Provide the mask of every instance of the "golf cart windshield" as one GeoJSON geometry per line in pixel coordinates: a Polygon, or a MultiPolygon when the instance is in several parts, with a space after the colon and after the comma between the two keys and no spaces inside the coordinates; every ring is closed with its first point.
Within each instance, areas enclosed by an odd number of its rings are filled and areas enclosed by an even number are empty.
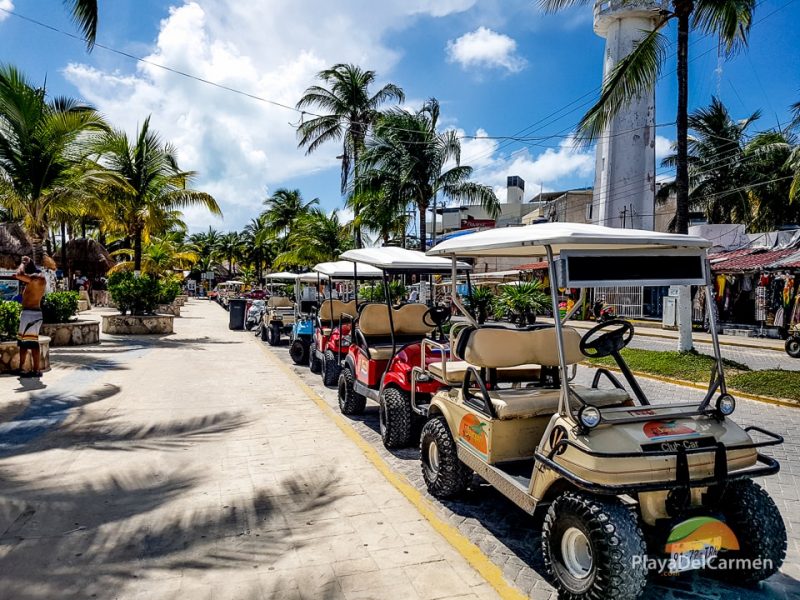
{"type": "MultiPolygon", "coordinates": [[[[711,291],[706,251],[711,242],[699,237],[568,223],[546,223],[521,227],[489,230],[445,241],[428,251],[429,256],[450,257],[452,261],[462,257],[516,257],[533,260],[544,257],[548,262],[550,292],[552,307],[559,307],[559,289],[569,288],[584,291],[589,288],[613,286],[699,286],[706,289],[707,305],[711,305],[711,291]]],[[[629,406],[609,408],[592,407],[602,422],[628,422],[706,412],[713,395],[727,396],[715,321],[709,319],[716,363],[706,395],[700,403],[652,404],[618,353],[633,337],[633,324],[621,319],[600,323],[581,338],[573,328],[564,326],[568,317],[561,318],[554,310],[554,325],[562,394],[559,406],[560,413],[575,416],[589,404],[570,383],[570,366],[574,370],[584,357],[599,358],[611,356],[633,394],[629,406]]],[[[595,374],[593,388],[603,376],[617,388],[624,387],[608,369],[600,367],[595,374]]],[[[467,318],[472,320],[460,303],[456,303],[467,318]]]]}

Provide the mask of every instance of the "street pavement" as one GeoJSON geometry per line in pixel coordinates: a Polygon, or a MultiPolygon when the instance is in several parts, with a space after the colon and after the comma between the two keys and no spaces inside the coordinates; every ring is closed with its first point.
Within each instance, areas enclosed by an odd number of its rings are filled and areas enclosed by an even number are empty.
{"type": "MultiPolygon", "coordinates": [[[[531,599],[556,599],[556,592],[545,580],[540,548],[541,511],[530,517],[477,477],[470,489],[460,499],[443,502],[428,496],[422,479],[418,448],[387,451],[380,441],[377,406],[370,402],[362,416],[350,419],[353,428],[370,443],[395,470],[403,475],[438,507],[443,517],[480,548],[486,556],[502,569],[505,578],[531,599]]],[[[649,584],[644,597],[648,600],[767,600],[800,598],[800,442],[794,436],[800,424],[800,409],[740,399],[734,419],[742,426],[757,425],[786,436],[785,445],[767,449],[769,454],[779,459],[782,465],[781,473],[758,482],[765,486],[781,510],[789,537],[787,560],[780,572],[754,589],[725,585],[698,574],[688,574],[674,579],[654,578],[649,584]]],[[[652,402],[679,401],[699,401],[703,394],[698,390],[652,380],[642,380],[642,387],[652,402]]],[[[320,376],[312,374],[307,368],[292,365],[285,347],[269,349],[278,358],[291,367],[295,374],[321,395],[332,408],[338,409],[336,389],[323,387],[320,376]]],[[[581,367],[577,377],[578,382],[589,383],[591,379],[588,369],[581,367]]]]}
{"type": "Polygon", "coordinates": [[[397,488],[392,485],[365,453],[309,396],[279,361],[286,349],[270,354],[251,333],[227,330],[227,313],[213,303],[192,299],[175,322],[175,336],[103,336],[100,346],[53,349],[53,368],[40,381],[0,376],[0,600],[103,599],[148,600],[182,599],[413,600],[498,598],[493,588],[397,488]]]}

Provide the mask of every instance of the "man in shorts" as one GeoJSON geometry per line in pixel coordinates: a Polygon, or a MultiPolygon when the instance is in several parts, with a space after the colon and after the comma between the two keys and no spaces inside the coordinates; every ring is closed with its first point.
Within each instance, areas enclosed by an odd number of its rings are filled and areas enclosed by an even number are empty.
{"type": "Polygon", "coordinates": [[[36,266],[32,259],[25,256],[15,274],[15,278],[25,284],[22,296],[22,309],[17,342],[20,349],[20,358],[19,375],[23,377],[41,377],[40,362],[39,332],[42,324],[41,300],[45,292],[46,286],[46,278],[36,266]],[[32,354],[33,370],[29,372],[22,372],[27,359],[28,352],[32,354]]]}

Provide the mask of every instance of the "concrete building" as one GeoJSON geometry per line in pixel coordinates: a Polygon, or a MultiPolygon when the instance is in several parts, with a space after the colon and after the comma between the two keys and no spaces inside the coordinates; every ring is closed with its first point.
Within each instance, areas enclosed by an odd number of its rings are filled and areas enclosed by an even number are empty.
{"type": "MultiPolygon", "coordinates": [[[[655,176],[655,95],[653,89],[635,98],[611,120],[598,141],[596,155],[595,193],[591,215],[593,223],[614,227],[627,227],[652,230],[654,226],[656,181],[655,176]]],[[[663,4],[659,0],[596,0],[594,7],[594,31],[606,40],[603,79],[607,79],[615,68],[654,27],[663,4]]]]}

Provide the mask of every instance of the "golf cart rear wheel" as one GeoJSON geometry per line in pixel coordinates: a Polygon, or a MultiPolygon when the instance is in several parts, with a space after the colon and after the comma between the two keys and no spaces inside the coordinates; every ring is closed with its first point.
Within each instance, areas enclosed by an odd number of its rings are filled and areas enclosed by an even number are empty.
{"type": "Polygon", "coordinates": [[[280,342],[281,335],[280,326],[276,324],[271,324],[269,332],[269,344],[272,346],[279,346],[280,342]]]}
{"type": "Polygon", "coordinates": [[[321,372],[322,368],[322,362],[318,356],[316,348],[312,347],[309,347],[309,368],[312,373],[317,374],[321,372]]]}
{"type": "Polygon", "coordinates": [[[291,358],[296,365],[304,365],[308,363],[308,354],[309,349],[308,345],[298,338],[292,344],[289,351],[291,358]]]}
{"type": "Polygon", "coordinates": [[[784,562],[787,546],[787,536],[783,520],[777,507],[768,493],[756,483],[749,479],[730,482],[719,504],[719,509],[725,517],[725,522],[733,531],[739,543],[739,551],[721,551],[718,559],[725,559],[725,563],[709,571],[712,576],[723,581],[738,584],[754,584],[767,578],[776,572],[784,562]],[[731,566],[724,570],[721,566],[731,566]]]}
{"type": "Polygon", "coordinates": [[[379,414],[381,438],[385,447],[389,449],[406,447],[410,445],[412,434],[413,412],[411,406],[410,394],[396,388],[390,387],[384,389],[381,393],[379,401],[379,414]]]}
{"type": "Polygon", "coordinates": [[[350,368],[346,366],[342,370],[338,382],[338,396],[340,411],[345,415],[359,415],[363,413],[366,405],[366,397],[355,392],[354,387],[354,377],[350,368]]]}
{"type": "Polygon", "coordinates": [[[261,323],[260,330],[260,337],[262,341],[269,341],[269,330],[262,324],[261,323]]]}
{"type": "Polygon", "coordinates": [[[444,499],[453,497],[464,491],[471,480],[471,472],[458,458],[456,444],[449,430],[446,419],[442,415],[428,420],[422,430],[421,437],[420,454],[423,477],[429,492],[435,497],[444,499]]]}
{"type": "Polygon", "coordinates": [[[341,369],[336,358],[336,354],[331,350],[326,350],[323,363],[323,381],[324,385],[329,386],[335,385],[339,379],[341,369]]]}
{"type": "Polygon", "coordinates": [[[545,566],[561,598],[572,600],[632,600],[639,597],[647,582],[646,545],[635,515],[616,499],[601,500],[578,493],[566,492],[552,503],[545,517],[542,534],[542,546],[545,566]]]}
{"type": "Polygon", "coordinates": [[[790,357],[796,358],[800,358],[800,338],[793,336],[787,339],[785,343],[785,349],[787,353],[790,357]]]}

